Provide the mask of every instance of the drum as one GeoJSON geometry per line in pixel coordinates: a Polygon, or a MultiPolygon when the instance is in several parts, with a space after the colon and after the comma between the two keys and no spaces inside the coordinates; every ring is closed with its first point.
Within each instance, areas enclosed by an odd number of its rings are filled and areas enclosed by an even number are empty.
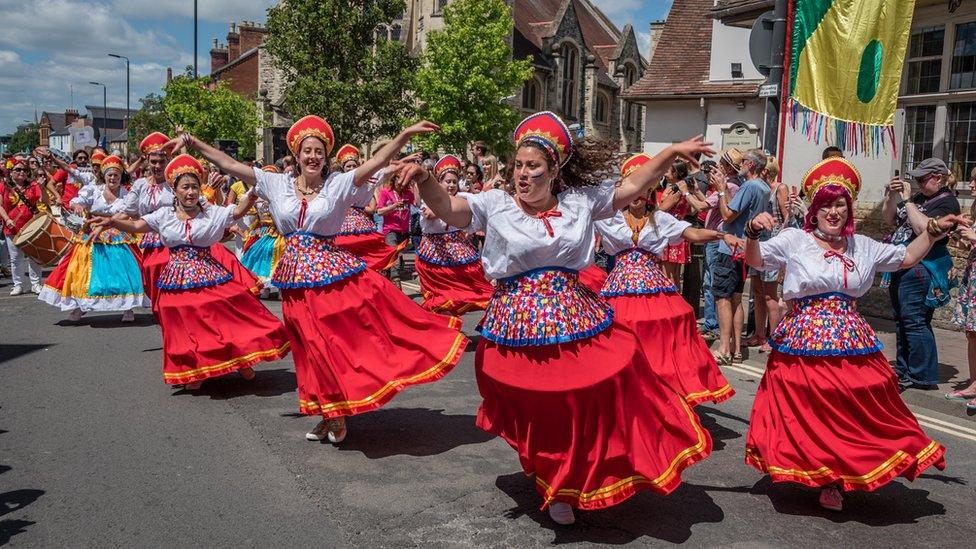
{"type": "Polygon", "coordinates": [[[70,248],[71,244],[72,232],[58,223],[52,216],[45,214],[37,214],[17,234],[13,240],[14,245],[42,266],[54,266],[60,259],[70,248]]]}

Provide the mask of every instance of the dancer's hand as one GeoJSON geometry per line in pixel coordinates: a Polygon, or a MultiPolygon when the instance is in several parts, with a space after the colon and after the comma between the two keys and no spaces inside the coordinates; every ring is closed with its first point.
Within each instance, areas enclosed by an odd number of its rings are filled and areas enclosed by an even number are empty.
{"type": "Polygon", "coordinates": [[[671,145],[672,149],[691,166],[695,168],[699,167],[698,157],[703,156],[711,157],[715,155],[716,151],[711,148],[712,142],[704,142],[703,135],[700,134],[688,140],[671,145]]]}
{"type": "Polygon", "coordinates": [[[406,128],[403,132],[406,136],[411,136],[428,133],[432,133],[440,131],[440,127],[432,122],[426,120],[422,120],[406,128]]]}
{"type": "Polygon", "coordinates": [[[766,212],[762,212],[752,218],[749,223],[752,230],[757,231],[764,231],[771,230],[776,224],[776,222],[772,215],[766,212]]]}

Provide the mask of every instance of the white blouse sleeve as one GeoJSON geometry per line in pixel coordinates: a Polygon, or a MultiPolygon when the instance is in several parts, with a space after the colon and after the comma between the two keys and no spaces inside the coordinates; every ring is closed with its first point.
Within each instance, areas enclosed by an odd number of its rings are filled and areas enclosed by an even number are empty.
{"type": "Polygon", "coordinates": [[[616,187],[613,181],[607,181],[599,185],[586,186],[572,190],[584,196],[590,207],[594,221],[612,218],[616,213],[613,204],[615,196],[616,187]]]}
{"type": "Polygon", "coordinates": [[[284,174],[278,174],[271,172],[266,172],[259,168],[253,168],[255,177],[255,184],[252,191],[261,199],[269,200],[281,190],[277,187],[281,186],[283,181],[288,181],[288,176],[284,174]]]}
{"type": "Polygon", "coordinates": [[[86,185],[79,189],[78,195],[70,200],[70,206],[74,206],[79,205],[89,210],[93,206],[96,196],[97,185],[86,185]]]}
{"type": "Polygon", "coordinates": [[[164,220],[164,216],[168,213],[166,208],[160,208],[155,211],[141,217],[142,220],[147,223],[153,232],[159,232],[162,224],[164,220]]]}
{"type": "Polygon", "coordinates": [[[138,182],[132,186],[134,187],[123,198],[123,205],[121,211],[128,215],[133,217],[138,215],[138,199],[141,189],[142,183],[138,182]]]}
{"type": "Polygon", "coordinates": [[[669,213],[659,211],[655,211],[654,218],[658,234],[663,238],[671,245],[675,245],[679,243],[683,240],[683,231],[692,225],[684,220],[679,220],[669,213]]]}
{"type": "Polygon", "coordinates": [[[470,226],[463,228],[471,232],[486,231],[487,220],[494,207],[498,202],[499,196],[506,196],[503,190],[497,189],[487,191],[475,194],[468,194],[466,193],[457,195],[468,201],[469,207],[472,213],[472,220],[470,226]]]}
{"type": "Polygon", "coordinates": [[[236,222],[233,217],[233,212],[236,208],[236,206],[210,206],[214,211],[213,218],[213,223],[222,229],[226,229],[234,225],[236,222]]]}
{"type": "Polygon", "coordinates": [[[856,235],[856,245],[863,246],[868,250],[864,257],[868,257],[873,261],[875,269],[879,272],[892,272],[900,270],[905,258],[906,248],[904,245],[896,245],[883,243],[862,235],[856,235]]]}
{"type": "Polygon", "coordinates": [[[788,259],[797,246],[796,242],[797,236],[802,235],[801,229],[787,228],[782,231],[768,240],[759,243],[760,252],[763,262],[762,271],[771,271],[780,269],[785,267],[788,259]]]}

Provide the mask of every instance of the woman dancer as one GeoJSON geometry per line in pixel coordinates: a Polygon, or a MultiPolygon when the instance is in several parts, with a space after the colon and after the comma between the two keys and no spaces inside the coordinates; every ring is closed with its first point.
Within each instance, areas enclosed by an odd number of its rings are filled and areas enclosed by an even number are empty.
{"type": "MultiPolygon", "coordinates": [[[[335,245],[364,260],[369,268],[379,272],[386,272],[395,265],[409,241],[405,240],[394,246],[387,244],[382,233],[378,231],[372,214],[376,211],[376,198],[372,195],[363,197],[350,207],[335,238],[335,245]]],[[[340,167],[342,173],[356,170],[362,163],[359,150],[352,145],[346,144],[339,148],[335,161],[340,167]]],[[[378,181],[370,183],[371,186],[385,181],[382,171],[372,176],[378,181]]]]}
{"type": "Polygon", "coordinates": [[[212,256],[211,247],[218,245],[226,230],[244,215],[254,200],[250,196],[235,207],[210,205],[201,200],[201,189],[206,177],[201,165],[189,155],[179,155],[166,166],[164,174],[176,197],[170,207],[159,208],[135,221],[125,221],[107,217],[97,219],[93,224],[108,229],[114,228],[133,233],[157,232],[161,243],[168,248],[167,262],[156,281],[159,290],[155,307],[163,339],[163,377],[166,384],[183,385],[189,390],[197,390],[204,380],[238,371],[247,381],[255,377],[252,366],[260,362],[277,360],[288,354],[289,344],[284,326],[255,296],[212,256]]]}
{"type": "MultiPolygon", "coordinates": [[[[692,406],[707,401],[722,402],[735,394],[698,331],[694,311],[679,293],[676,285],[656,264],[669,245],[685,241],[698,243],[725,239],[730,245],[737,243],[737,239],[720,231],[693,228],[689,223],[657,209],[649,202],[649,194],[639,196],[613,218],[596,222],[604,250],[615,257],[614,266],[601,293],[613,307],[615,319],[634,331],[645,350],[653,370],[692,406]]],[[[626,178],[652,159],[647,154],[638,154],[625,161],[621,168],[621,177],[626,178]]]]}
{"type": "MultiPolygon", "coordinates": [[[[270,288],[271,278],[284,252],[286,245],[286,241],[275,225],[271,215],[268,201],[259,198],[252,210],[253,219],[245,236],[244,251],[241,261],[248,270],[256,275],[265,287],[262,291],[262,298],[270,296],[270,288]]],[[[262,170],[269,173],[280,173],[274,165],[263,166],[262,170]]],[[[238,181],[243,188],[245,183],[238,181]]],[[[245,196],[243,189],[240,196],[245,196]]]]}
{"type": "MultiPolygon", "coordinates": [[[[137,180],[133,185],[131,191],[126,195],[123,210],[114,217],[120,219],[141,217],[162,208],[171,206],[174,200],[173,190],[165,178],[165,170],[170,154],[162,148],[170,141],[168,137],[158,132],[153,132],[141,141],[139,148],[142,155],[146,157],[150,172],[148,176],[137,180]]],[[[150,297],[153,313],[157,312],[156,304],[159,288],[156,283],[163,269],[168,264],[168,249],[163,245],[157,232],[146,232],[141,238],[139,246],[143,254],[143,287],[150,297]]],[[[217,241],[210,254],[240,282],[257,294],[260,290],[260,284],[255,276],[244,268],[236,257],[217,241]]]]}
{"type": "Polygon", "coordinates": [[[324,417],[305,438],[341,442],[346,436],[345,416],[355,415],[380,408],[407,386],[435,381],[448,373],[462,356],[466,340],[460,332],[461,320],[426,312],[358,258],[334,245],[334,239],[349,207],[373,193],[366,181],[415,135],[436,130],[436,126],[424,121],[408,128],[359,168],[327,179],[328,159],[334,144],[332,128],[322,118],[309,115],[296,122],[287,133],[288,146],[299,162],[300,175],[296,179],[255,169],[237,161],[186,133],[170,145],[184,144],[195,149],[227,173],[252,185],[257,196],[268,200],[276,226],[286,235],[287,245],[283,256],[273,274],[272,282],[281,289],[283,315],[293,347],[301,413],[324,417]]]}
{"type": "MultiPolygon", "coordinates": [[[[459,316],[467,312],[485,309],[494,290],[493,286],[486,280],[479,254],[472,244],[466,232],[458,228],[450,226],[439,219],[427,207],[422,205],[420,222],[423,235],[417,252],[416,265],[424,308],[431,311],[459,316]]],[[[434,165],[434,174],[441,186],[452,196],[456,196],[462,167],[460,159],[452,155],[445,155],[434,165]]]]}
{"type": "MultiPolygon", "coordinates": [[[[86,313],[123,311],[122,322],[134,322],[134,307],[149,307],[150,302],[144,290],[141,275],[141,255],[137,247],[138,240],[133,236],[117,229],[91,230],[88,223],[74,241],[71,248],[48,277],[39,296],[39,300],[69,312],[69,320],[77,322],[86,313]]],[[[126,192],[121,183],[124,166],[121,157],[112,155],[100,160],[103,184],[86,185],[70,203],[78,217],[104,216],[111,217],[123,209],[126,192]]]]}
{"type": "Polygon", "coordinates": [[[764,243],[757,240],[761,231],[773,229],[777,221],[768,213],[760,213],[747,224],[746,262],[760,270],[785,270],[784,296],[789,302],[788,312],[770,338],[772,350],[755,398],[746,445],[746,462],[772,478],[773,482],[794,482],[821,489],[820,505],[839,512],[843,503],[842,490],[874,491],[900,475],[912,480],[929,467],[945,468],[944,448],[925,435],[901,398],[895,374],[880,349],[882,345],[856,308],[856,299],[864,295],[873,283],[876,271],[889,272],[911,267],[924,257],[932,245],[962,218],[952,215],[930,220],[927,233],[923,232],[908,247],[883,244],[854,232],[853,206],[862,182],[856,168],[844,158],[830,158],[812,167],[803,180],[805,195],[811,203],[802,229],[787,228],[764,243]]]}
{"type": "Polygon", "coordinates": [[[498,283],[480,327],[481,336],[476,355],[476,373],[483,400],[476,419],[480,427],[505,439],[517,451],[525,473],[535,476],[536,487],[553,520],[562,525],[575,522],[573,507],[588,510],[616,505],[645,488],[667,495],[679,485],[682,470],[710,454],[712,440],[686,402],[654,374],[632,331],[613,321],[613,312],[604,300],[580,284],[577,272],[593,261],[594,220],[606,219],[648,189],[675,157],[712,152],[698,139],[672,145],[616,186],[598,185],[613,156],[610,147],[590,140],[575,144],[569,130],[553,113],[543,112],[527,117],[515,131],[515,175],[517,192],[514,198],[499,190],[452,198],[421,166],[406,166],[403,179],[418,179],[426,205],[449,225],[486,231],[483,259],[486,274],[498,283]],[[567,190],[555,193],[557,182],[567,190]]]}

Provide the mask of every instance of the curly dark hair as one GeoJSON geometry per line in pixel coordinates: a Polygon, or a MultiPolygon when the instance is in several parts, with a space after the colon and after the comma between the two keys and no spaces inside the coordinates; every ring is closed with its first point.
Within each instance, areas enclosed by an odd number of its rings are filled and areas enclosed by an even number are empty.
{"type": "MultiPolygon", "coordinates": [[[[611,173],[614,167],[616,147],[612,142],[587,137],[582,139],[574,139],[573,153],[565,165],[560,168],[559,172],[558,185],[554,185],[554,193],[557,187],[568,188],[598,185],[611,173]]],[[[533,147],[541,151],[546,159],[550,170],[556,168],[555,163],[544,149],[531,141],[521,143],[521,147],[533,147]]]]}

